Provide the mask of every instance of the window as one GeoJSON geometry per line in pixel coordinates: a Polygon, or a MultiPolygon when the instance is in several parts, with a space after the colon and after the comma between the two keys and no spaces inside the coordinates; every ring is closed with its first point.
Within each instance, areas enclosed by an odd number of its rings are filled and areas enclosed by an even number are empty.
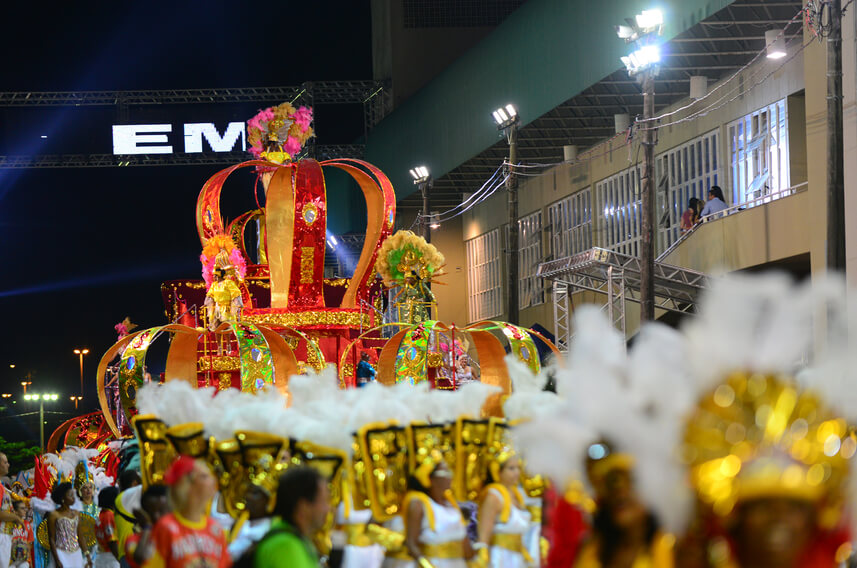
{"type": "Polygon", "coordinates": [[[550,230],[550,240],[552,256],[556,259],[580,253],[592,248],[592,229],[591,190],[587,188],[549,206],[548,211],[550,230]]]}
{"type": "Polygon", "coordinates": [[[788,136],[786,103],[784,99],[756,111],[728,125],[731,159],[731,193],[732,205],[745,204],[752,206],[783,196],[782,191],[790,187],[788,136]]]}
{"type": "Polygon", "coordinates": [[[719,149],[718,143],[719,139],[717,131],[713,131],[656,156],[656,191],[657,199],[656,218],[658,238],[656,245],[659,252],[668,249],[681,235],[680,227],[681,217],[686,208],[691,197],[707,200],[708,189],[713,185],[718,185],[719,149]]]}
{"type": "Polygon", "coordinates": [[[600,245],[611,250],[631,256],[639,256],[640,232],[640,189],[642,167],[634,166],[596,184],[596,195],[601,236],[600,245]]]}
{"type": "Polygon", "coordinates": [[[518,302],[521,309],[540,304],[544,301],[543,296],[543,288],[541,280],[536,274],[539,264],[542,260],[542,212],[538,211],[519,220],[519,253],[518,257],[519,273],[518,290],[519,294],[518,302]]]}
{"type": "Polygon", "coordinates": [[[471,322],[498,317],[502,314],[501,256],[502,252],[500,241],[500,229],[498,228],[466,242],[468,296],[468,314],[471,322]]]}

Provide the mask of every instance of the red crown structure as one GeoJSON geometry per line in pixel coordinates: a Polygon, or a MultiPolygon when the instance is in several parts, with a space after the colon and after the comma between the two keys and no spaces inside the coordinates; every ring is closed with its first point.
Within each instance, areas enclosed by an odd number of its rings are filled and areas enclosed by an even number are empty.
{"type": "MultiPolygon", "coordinates": [[[[243,321],[277,331],[292,328],[308,335],[322,351],[326,361],[336,362],[347,341],[375,325],[375,312],[369,306],[383,288],[376,277],[374,267],[380,245],[391,234],[395,220],[395,194],[391,182],[381,170],[367,162],[351,159],[336,159],[319,162],[311,159],[279,165],[266,161],[252,160],[223,169],[207,180],[199,194],[196,210],[197,229],[203,245],[214,236],[228,234],[248,262],[246,277],[240,284],[244,298],[243,321]],[[367,209],[367,227],[362,250],[352,278],[324,279],[324,268],[328,207],[324,168],[336,168],[349,174],[363,193],[367,209]],[[244,213],[228,224],[224,222],[220,204],[223,185],[233,172],[246,167],[256,167],[265,188],[264,207],[244,213]],[[244,234],[251,223],[259,223],[259,254],[251,254],[244,234]]],[[[175,320],[186,309],[194,304],[201,307],[206,288],[200,281],[165,281],[162,289],[168,317],[175,320]]]]}

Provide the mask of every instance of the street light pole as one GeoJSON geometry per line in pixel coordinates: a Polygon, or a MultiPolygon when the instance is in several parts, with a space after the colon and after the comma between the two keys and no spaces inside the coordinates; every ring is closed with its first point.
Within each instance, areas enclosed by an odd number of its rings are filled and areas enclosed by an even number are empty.
{"type": "Polygon", "coordinates": [[[654,205],[653,201],[654,189],[654,160],[655,130],[649,121],[654,115],[654,73],[651,69],[642,73],[640,77],[643,89],[643,114],[645,126],[643,132],[643,166],[641,196],[641,217],[640,284],[641,322],[655,320],[654,303],[654,205]]]}
{"type": "Polygon", "coordinates": [[[28,401],[39,401],[39,418],[40,440],[40,447],[43,453],[45,448],[44,439],[44,401],[57,401],[59,397],[57,394],[25,394],[24,399],[28,401]]]}
{"type": "Polygon", "coordinates": [[[829,0],[828,7],[830,30],[827,40],[827,214],[827,268],[844,271],[846,267],[845,244],[845,209],[844,186],[842,58],[842,11],[841,0],[829,0]]]}
{"type": "Polygon", "coordinates": [[[519,269],[519,241],[517,181],[514,169],[517,163],[517,131],[520,120],[517,109],[512,103],[493,111],[493,116],[498,129],[505,133],[509,147],[509,154],[506,184],[508,196],[508,222],[507,263],[506,270],[508,274],[507,299],[507,321],[513,324],[519,324],[519,295],[518,291],[519,269]]]}
{"type": "Polygon", "coordinates": [[[519,321],[519,290],[518,286],[519,274],[519,237],[518,214],[518,186],[514,168],[517,163],[517,123],[513,123],[508,129],[509,159],[510,163],[506,183],[508,195],[509,251],[509,264],[507,268],[509,273],[508,316],[508,322],[518,325],[519,321]]]}
{"type": "Polygon", "coordinates": [[[429,194],[432,184],[432,179],[428,167],[424,166],[418,166],[408,171],[414,180],[414,184],[418,186],[422,197],[422,211],[419,215],[420,219],[421,233],[426,242],[430,242],[431,238],[431,225],[429,206],[429,194]]]}
{"type": "Polygon", "coordinates": [[[430,199],[430,192],[432,185],[432,178],[429,176],[427,180],[419,184],[419,187],[422,194],[423,205],[421,223],[423,236],[427,243],[431,243],[431,228],[430,199]]]}
{"type": "Polygon", "coordinates": [[[640,288],[641,322],[654,321],[654,166],[654,147],[656,143],[656,127],[653,120],[654,114],[655,78],[658,73],[658,66],[660,59],[660,50],[655,38],[663,33],[664,18],[660,10],[645,10],[633,19],[626,19],[627,25],[616,26],[616,31],[619,37],[629,43],[634,43],[637,48],[634,52],[621,58],[631,76],[636,76],[641,84],[643,93],[643,171],[641,177],[640,198],[641,205],[640,220],[641,241],[640,248],[640,288]]]}
{"type": "Polygon", "coordinates": [[[83,396],[83,359],[85,355],[89,353],[89,348],[83,348],[81,349],[75,349],[73,352],[79,356],[80,368],[80,395],[83,396]]]}

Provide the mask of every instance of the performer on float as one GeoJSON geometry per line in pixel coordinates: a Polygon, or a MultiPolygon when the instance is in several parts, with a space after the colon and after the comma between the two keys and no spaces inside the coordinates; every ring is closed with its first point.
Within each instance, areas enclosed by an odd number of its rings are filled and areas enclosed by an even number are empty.
{"type": "Polygon", "coordinates": [[[375,268],[387,286],[402,288],[395,300],[399,321],[412,324],[418,324],[431,319],[431,307],[436,300],[429,286],[433,279],[441,275],[440,271],[444,262],[444,257],[434,246],[410,231],[399,231],[392,236],[386,239],[379,250],[375,268]]]}
{"type": "Polygon", "coordinates": [[[226,278],[226,267],[217,267],[214,271],[214,281],[206,294],[205,306],[206,306],[210,332],[214,331],[219,325],[225,322],[234,322],[240,320],[243,303],[240,290],[233,280],[226,278]]]}
{"type": "Polygon", "coordinates": [[[363,351],[360,356],[360,360],[356,372],[356,378],[357,386],[360,387],[364,386],[368,383],[374,381],[376,376],[376,371],[372,366],[370,362],[370,356],[368,352],[363,351]]]}
{"type": "Polygon", "coordinates": [[[83,526],[80,522],[80,513],[72,508],[76,501],[73,484],[69,482],[62,482],[57,485],[51,494],[52,501],[57,505],[57,509],[51,512],[47,517],[49,542],[52,561],[50,565],[59,568],[82,568],[85,564],[84,555],[88,555],[88,550],[84,550],[85,537],[82,531],[83,526]]]}
{"type": "Polygon", "coordinates": [[[404,280],[404,288],[397,299],[397,304],[401,306],[400,315],[403,309],[407,315],[404,321],[414,324],[418,324],[431,319],[431,307],[435,300],[433,293],[427,283],[416,270],[411,270],[404,280]]]}
{"type": "Polygon", "coordinates": [[[575,568],[603,568],[648,566],[662,568],[670,568],[674,565],[673,556],[674,536],[660,532],[657,519],[640,501],[635,490],[632,474],[634,459],[626,454],[614,453],[606,442],[602,442],[591,446],[587,460],[587,474],[596,495],[596,507],[589,540],[581,547],[575,563],[575,568]]]}
{"type": "Polygon", "coordinates": [[[466,558],[472,556],[472,550],[466,534],[466,524],[459,507],[451,494],[452,473],[439,451],[431,450],[423,454],[410,480],[411,490],[406,494],[403,504],[403,512],[405,535],[405,545],[414,561],[386,561],[385,566],[400,568],[425,565],[423,558],[436,568],[467,568],[466,558]]]}
{"type": "Polygon", "coordinates": [[[478,525],[478,541],[476,545],[482,565],[498,568],[523,568],[536,565],[525,546],[524,537],[530,529],[531,515],[526,509],[519,487],[521,476],[520,459],[509,447],[494,450],[489,466],[489,484],[484,488],[479,508],[478,525]]]}

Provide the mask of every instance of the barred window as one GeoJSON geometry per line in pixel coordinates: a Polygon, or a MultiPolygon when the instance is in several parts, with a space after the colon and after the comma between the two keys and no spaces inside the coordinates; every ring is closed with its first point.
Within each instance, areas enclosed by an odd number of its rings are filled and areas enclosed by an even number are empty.
{"type": "Polygon", "coordinates": [[[731,205],[745,204],[749,207],[785,196],[784,190],[790,188],[790,176],[786,101],[783,99],[747,115],[733,122],[728,125],[731,159],[731,205]]]}
{"type": "Polygon", "coordinates": [[[642,167],[634,166],[597,183],[596,190],[599,224],[601,234],[600,245],[611,250],[631,256],[639,256],[641,213],[640,189],[642,167]]]}
{"type": "Polygon", "coordinates": [[[501,247],[500,238],[500,229],[498,228],[466,242],[468,297],[468,314],[470,322],[499,317],[502,313],[501,247]]]}
{"type": "Polygon", "coordinates": [[[592,225],[591,192],[589,187],[553,204],[548,207],[548,216],[550,229],[549,233],[552,256],[556,259],[580,253],[592,248],[592,225]]]}
{"type": "Polygon", "coordinates": [[[656,156],[657,203],[656,218],[658,225],[658,251],[667,250],[680,236],[681,218],[692,196],[706,201],[710,186],[718,185],[719,171],[719,133],[715,130],[656,156]]]}
{"type": "Polygon", "coordinates": [[[539,264],[542,260],[542,212],[538,211],[518,220],[519,232],[519,252],[518,259],[519,271],[518,290],[519,294],[518,299],[519,308],[525,308],[543,303],[544,299],[543,288],[541,280],[536,274],[539,264]]]}

